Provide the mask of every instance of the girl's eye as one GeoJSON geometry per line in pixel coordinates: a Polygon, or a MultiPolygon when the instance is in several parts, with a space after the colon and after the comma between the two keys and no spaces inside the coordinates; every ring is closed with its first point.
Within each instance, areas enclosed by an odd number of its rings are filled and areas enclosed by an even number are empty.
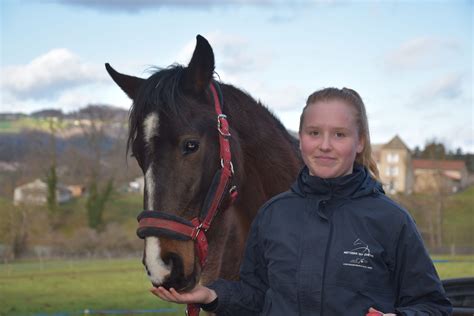
{"type": "Polygon", "coordinates": [[[318,136],[319,135],[319,131],[311,131],[308,133],[312,136],[318,136]]]}
{"type": "Polygon", "coordinates": [[[182,152],[186,155],[189,154],[196,152],[199,148],[199,142],[195,140],[184,141],[182,152]]]}
{"type": "Polygon", "coordinates": [[[337,132],[335,133],[336,137],[341,138],[339,137],[344,137],[345,135],[345,134],[341,132],[337,132]]]}

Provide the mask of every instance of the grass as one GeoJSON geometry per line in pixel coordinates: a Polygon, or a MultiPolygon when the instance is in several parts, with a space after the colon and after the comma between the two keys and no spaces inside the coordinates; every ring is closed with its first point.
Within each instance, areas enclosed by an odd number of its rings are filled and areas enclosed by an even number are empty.
{"type": "MultiPolygon", "coordinates": [[[[153,310],[161,310],[160,315],[183,315],[183,308],[177,305],[163,302],[148,292],[150,286],[139,259],[118,259],[114,260],[99,260],[28,262],[0,265],[0,315],[43,315],[47,314],[76,315],[83,314],[85,310],[94,311],[101,311],[120,310],[124,311],[153,310]]],[[[135,315],[131,311],[128,315],[135,315]]]]}
{"type": "Polygon", "coordinates": [[[443,208],[442,217],[442,246],[453,254],[462,253],[471,253],[473,249],[474,241],[472,232],[474,228],[474,219],[473,215],[474,207],[474,186],[471,186],[460,192],[440,198],[433,194],[414,194],[410,196],[399,196],[395,197],[399,203],[405,206],[415,219],[419,230],[423,233],[426,245],[430,248],[430,242],[428,234],[429,230],[429,222],[430,218],[436,225],[436,214],[435,210],[438,206],[438,202],[442,201],[443,208]]]}
{"type": "Polygon", "coordinates": [[[445,279],[465,277],[474,277],[474,255],[457,256],[442,255],[438,256],[434,256],[433,259],[435,262],[435,266],[438,273],[441,279],[445,279]]]}
{"type": "Polygon", "coordinates": [[[10,121],[0,121],[0,132],[11,131],[12,131],[13,127],[12,129],[12,122],[10,121]]]}
{"type": "Polygon", "coordinates": [[[474,186],[470,186],[465,190],[449,197],[448,199],[445,213],[443,217],[443,231],[445,244],[456,244],[460,246],[465,246],[472,247],[474,240],[472,233],[474,226],[474,219],[473,215],[474,207],[474,186]]]}
{"type": "MultiPolygon", "coordinates": [[[[163,302],[148,292],[150,287],[139,258],[129,259],[97,260],[32,261],[0,265],[0,315],[10,316],[23,315],[83,315],[85,310],[89,310],[93,314],[108,311],[108,315],[118,314],[123,315],[123,311],[130,311],[124,315],[135,315],[144,310],[156,310],[154,314],[165,315],[184,315],[184,306],[163,302]]],[[[436,256],[434,260],[451,260],[455,262],[442,262],[434,263],[442,279],[469,276],[474,276],[473,266],[474,256],[436,256]]]]}

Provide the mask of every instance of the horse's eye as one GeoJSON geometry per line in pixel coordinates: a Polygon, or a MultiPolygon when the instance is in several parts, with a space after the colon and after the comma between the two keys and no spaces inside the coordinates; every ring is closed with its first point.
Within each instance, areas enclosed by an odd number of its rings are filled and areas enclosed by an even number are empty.
{"type": "Polygon", "coordinates": [[[183,154],[187,155],[195,152],[199,149],[199,142],[195,140],[187,140],[189,141],[185,141],[183,145],[183,154]]]}

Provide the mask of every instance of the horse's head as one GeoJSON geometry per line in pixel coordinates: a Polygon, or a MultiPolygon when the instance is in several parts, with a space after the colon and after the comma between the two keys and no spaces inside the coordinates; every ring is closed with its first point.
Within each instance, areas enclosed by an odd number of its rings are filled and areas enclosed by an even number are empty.
{"type": "MultiPolygon", "coordinates": [[[[187,67],[175,66],[157,71],[146,80],[118,73],[106,63],[107,70],[113,79],[133,101],[129,122],[129,134],[128,147],[142,169],[145,179],[144,205],[145,215],[163,221],[171,220],[164,226],[150,228],[144,236],[145,242],[143,261],[151,281],[156,286],[161,285],[182,290],[191,289],[200,279],[201,269],[194,239],[176,233],[172,228],[168,230],[166,225],[180,223],[188,227],[191,220],[199,218],[205,208],[206,198],[213,195],[209,192],[216,174],[221,167],[219,131],[217,129],[217,116],[210,87],[214,70],[214,55],[208,42],[202,36],[197,36],[197,44],[190,62],[187,67]]],[[[232,158],[237,173],[240,152],[236,132],[231,130],[232,158]]],[[[230,203],[229,194],[224,194],[223,199],[224,207],[230,203]]],[[[232,182],[238,181],[233,177],[232,182]]]]}

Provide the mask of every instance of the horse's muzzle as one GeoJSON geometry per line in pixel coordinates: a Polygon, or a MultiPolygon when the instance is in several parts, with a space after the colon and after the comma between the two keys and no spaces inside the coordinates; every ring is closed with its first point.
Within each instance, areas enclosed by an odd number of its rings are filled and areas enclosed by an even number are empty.
{"type": "Polygon", "coordinates": [[[194,288],[198,280],[199,269],[197,265],[195,265],[193,271],[189,276],[184,273],[184,266],[181,257],[171,252],[163,261],[168,264],[171,263],[172,269],[171,273],[164,280],[162,286],[168,289],[173,288],[181,292],[190,290],[194,288]]]}

